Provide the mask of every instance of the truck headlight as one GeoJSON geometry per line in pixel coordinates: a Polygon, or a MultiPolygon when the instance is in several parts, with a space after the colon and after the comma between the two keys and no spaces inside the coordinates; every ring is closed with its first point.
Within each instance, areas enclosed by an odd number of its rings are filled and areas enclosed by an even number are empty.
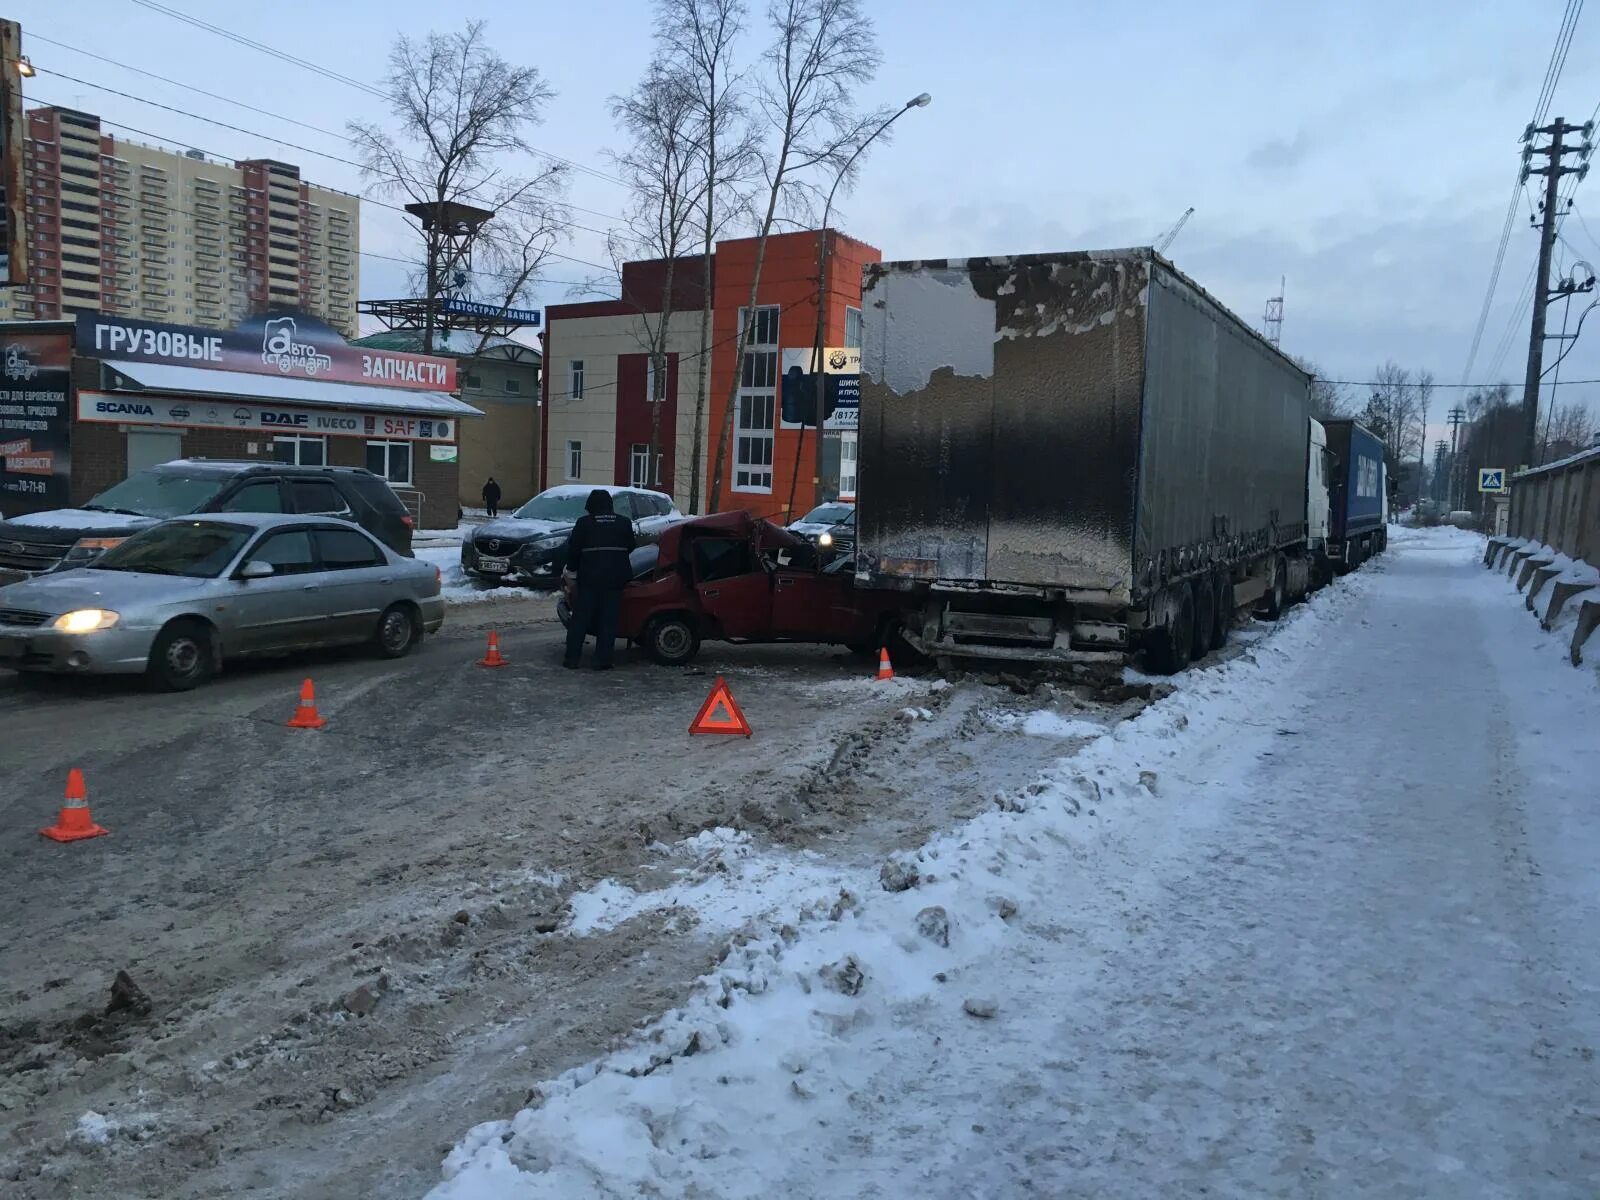
{"type": "Polygon", "coordinates": [[[829,532],[823,532],[818,539],[818,545],[823,548],[827,548],[832,546],[834,541],[833,535],[829,532]]]}
{"type": "Polygon", "coordinates": [[[52,626],[57,630],[69,633],[78,634],[107,629],[115,625],[120,615],[114,611],[98,609],[83,609],[66,613],[56,619],[52,626]]]}

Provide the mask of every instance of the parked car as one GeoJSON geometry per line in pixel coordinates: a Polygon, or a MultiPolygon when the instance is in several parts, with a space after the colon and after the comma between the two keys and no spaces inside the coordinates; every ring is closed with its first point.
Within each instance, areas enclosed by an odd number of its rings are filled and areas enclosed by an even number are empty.
{"type": "Polygon", "coordinates": [[[284,653],[314,647],[370,642],[385,657],[401,657],[442,625],[444,612],[438,568],[397,553],[354,524],[325,518],[230,512],[168,521],[130,536],[85,567],[53,572],[0,588],[0,665],[24,672],[79,674],[147,674],[154,685],[172,691],[195,687],[230,658],[284,653]]]}
{"type": "Polygon", "coordinates": [[[853,558],[856,550],[856,512],[852,505],[849,513],[834,525],[820,534],[816,540],[820,550],[827,556],[841,558],[853,558]]]}
{"type": "MultiPolygon", "coordinates": [[[[637,643],[657,662],[673,666],[693,660],[703,639],[742,642],[808,642],[845,645],[865,653],[881,645],[896,627],[903,596],[892,591],[857,591],[848,559],[824,565],[822,557],[803,537],[743,511],[687,520],[664,531],[657,546],[634,551],[635,577],[624,589],[618,635],[637,643]]],[[[556,609],[564,625],[571,621],[572,581],[566,580],[556,609]]]]}
{"type": "MultiPolygon", "coordinates": [[[[462,542],[461,567],[467,575],[492,584],[517,582],[553,584],[560,574],[567,537],[578,519],[584,515],[586,500],[595,487],[587,485],[560,485],[540,493],[510,515],[478,525],[462,542]]],[[[648,489],[608,485],[602,489],[611,494],[615,512],[631,519],[640,541],[653,541],[668,527],[684,518],[669,495],[648,489]]]]}
{"type": "Polygon", "coordinates": [[[13,582],[49,571],[83,566],[131,535],[169,518],[200,513],[260,512],[328,516],[355,522],[400,555],[411,556],[414,519],[385,480],[361,467],[312,466],[244,460],[181,459],[135,473],[78,508],[31,513],[0,521],[0,583],[13,582]]]}
{"type": "Polygon", "coordinates": [[[845,520],[853,517],[855,506],[851,502],[833,501],[820,505],[787,526],[788,530],[814,541],[845,520]]]}

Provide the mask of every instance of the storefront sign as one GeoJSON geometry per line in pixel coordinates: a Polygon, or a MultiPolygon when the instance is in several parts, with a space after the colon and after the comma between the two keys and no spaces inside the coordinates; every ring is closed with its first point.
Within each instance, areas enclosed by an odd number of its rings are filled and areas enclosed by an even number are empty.
{"type": "Polygon", "coordinates": [[[9,515],[62,507],[70,504],[70,409],[68,397],[70,345],[64,335],[21,333],[0,338],[0,510],[9,515]]]}
{"type": "Polygon", "coordinates": [[[456,364],[454,359],[402,353],[349,345],[337,332],[317,318],[302,313],[252,317],[236,329],[223,331],[148,322],[93,313],[78,314],[75,344],[80,355],[104,359],[163,364],[444,392],[456,391],[456,364]]]}
{"type": "Polygon", "coordinates": [[[454,463],[458,461],[458,448],[454,445],[429,445],[430,461],[445,463],[454,463]]]}
{"type": "Polygon", "coordinates": [[[231,428],[258,432],[357,437],[447,443],[455,437],[455,420],[407,415],[290,407],[200,399],[181,400],[143,394],[78,391],[77,419],[87,422],[203,428],[231,428]]]}
{"type": "Polygon", "coordinates": [[[453,314],[490,317],[508,324],[515,324],[537,328],[541,325],[541,313],[537,310],[509,308],[489,303],[453,298],[445,298],[439,302],[438,307],[443,312],[453,314]]]}
{"type": "MultiPolygon", "coordinates": [[[[860,349],[834,347],[823,350],[825,397],[834,407],[824,423],[825,430],[855,430],[859,425],[860,367],[860,349]]],[[[782,349],[783,388],[786,394],[785,409],[804,409],[814,404],[807,369],[814,355],[810,348],[782,349]]],[[[800,422],[784,418],[782,428],[795,429],[802,427],[800,422]]]]}

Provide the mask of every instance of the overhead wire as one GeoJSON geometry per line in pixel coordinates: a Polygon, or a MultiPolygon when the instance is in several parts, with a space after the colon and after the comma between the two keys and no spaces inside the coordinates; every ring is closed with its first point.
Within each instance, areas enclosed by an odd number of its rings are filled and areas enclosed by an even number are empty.
{"type": "MultiPolygon", "coordinates": [[[[236,159],[240,156],[227,155],[215,150],[197,146],[185,139],[178,139],[100,116],[101,124],[153,139],[158,142],[188,146],[202,153],[218,159],[236,159]]],[[[409,215],[403,207],[379,199],[359,196],[334,189],[324,188],[366,203],[405,215],[409,215]]],[[[614,272],[614,265],[595,262],[551,250],[546,252],[553,257],[591,267],[608,272],[614,272]]],[[[49,106],[51,102],[35,97],[30,98],[36,103],[49,106]]]]}
{"type": "MultiPolygon", "coordinates": [[[[343,83],[375,97],[387,100],[388,96],[382,90],[266,44],[152,0],[132,0],[137,4],[281,60],[301,67],[334,81],[343,83]]],[[[527,148],[534,154],[565,164],[581,172],[623,187],[629,186],[625,181],[577,161],[531,145],[527,148]]]]}
{"type": "MultiPolygon", "coordinates": [[[[211,99],[220,100],[255,113],[294,125],[352,145],[356,144],[350,135],[296,119],[279,112],[258,107],[137,66],[119,61],[43,35],[29,33],[30,40],[40,41],[211,99]]],[[[565,202],[562,207],[612,221],[625,222],[625,218],[611,213],[565,202]]],[[[119,95],[128,96],[107,86],[93,81],[73,79],[64,73],[36,66],[36,70],[46,71],[89,87],[119,95]]],[[[413,166],[424,166],[419,160],[401,156],[402,160],[413,166]]],[[[186,110],[175,110],[183,115],[210,121],[186,110]]],[[[133,96],[139,102],[152,103],[143,97],[133,96]]],[[[336,159],[342,163],[350,160],[336,159]]]]}
{"type": "MultiPolygon", "coordinates": [[[[1463,382],[1470,375],[1475,364],[1497,289],[1516,214],[1518,195],[1524,190],[1520,167],[1511,193],[1489,280],[1462,374],[1463,382]]],[[[1568,0],[1536,102],[1532,124],[1536,127],[1542,123],[1555,94],[1582,8],[1583,0],[1568,0]]]]}

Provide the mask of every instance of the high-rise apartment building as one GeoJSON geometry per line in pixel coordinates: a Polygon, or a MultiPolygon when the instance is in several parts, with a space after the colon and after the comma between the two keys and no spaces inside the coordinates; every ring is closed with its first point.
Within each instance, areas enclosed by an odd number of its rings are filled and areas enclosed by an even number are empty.
{"type": "Polygon", "coordinates": [[[63,108],[47,107],[28,110],[24,151],[25,194],[30,287],[0,290],[0,319],[55,319],[85,310],[179,324],[232,327],[249,315],[275,309],[295,309],[317,315],[349,338],[357,333],[359,214],[357,197],[306,184],[295,165],[264,159],[221,164],[194,150],[180,153],[118,139],[102,131],[98,116],[63,108]]]}

